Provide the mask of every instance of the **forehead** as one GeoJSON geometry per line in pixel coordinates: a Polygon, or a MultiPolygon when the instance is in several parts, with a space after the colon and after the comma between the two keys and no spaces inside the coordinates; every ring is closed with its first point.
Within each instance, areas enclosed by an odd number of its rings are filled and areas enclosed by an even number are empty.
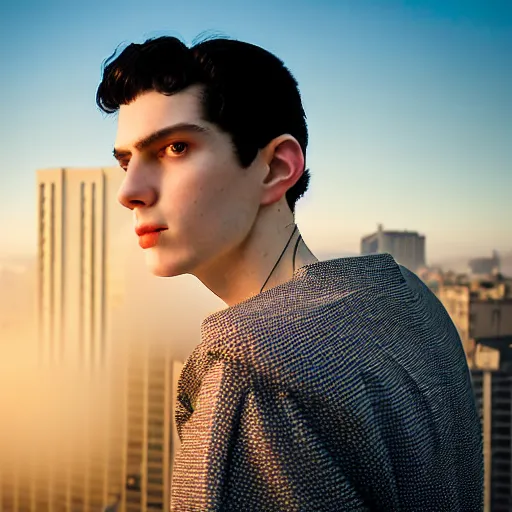
{"type": "Polygon", "coordinates": [[[119,110],[117,131],[115,147],[130,147],[134,142],[168,126],[183,123],[206,124],[200,120],[202,116],[201,97],[201,87],[194,86],[169,96],[153,91],[149,91],[140,95],[132,102],[126,105],[121,105],[119,110]]]}

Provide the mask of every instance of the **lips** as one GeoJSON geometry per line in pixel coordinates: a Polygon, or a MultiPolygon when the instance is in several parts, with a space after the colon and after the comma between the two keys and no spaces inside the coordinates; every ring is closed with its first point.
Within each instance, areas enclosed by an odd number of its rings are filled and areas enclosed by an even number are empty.
{"type": "Polygon", "coordinates": [[[142,225],[135,229],[136,233],[139,237],[139,244],[143,249],[147,249],[153,247],[157,244],[161,232],[168,228],[164,226],[154,225],[142,225]]]}
{"type": "Polygon", "coordinates": [[[145,225],[136,226],[135,231],[138,236],[146,235],[144,234],[155,232],[159,232],[167,229],[167,227],[166,226],[158,225],[145,224],[145,225]]]}

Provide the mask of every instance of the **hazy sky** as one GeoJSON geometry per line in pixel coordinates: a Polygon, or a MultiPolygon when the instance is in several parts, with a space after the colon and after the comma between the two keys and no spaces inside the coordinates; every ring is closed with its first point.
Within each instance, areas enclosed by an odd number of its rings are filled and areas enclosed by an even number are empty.
{"type": "Polygon", "coordinates": [[[5,230],[0,238],[0,254],[36,252],[35,170],[39,168],[114,165],[111,153],[115,132],[115,118],[105,118],[95,107],[95,93],[104,59],[120,44],[165,34],[179,35],[189,44],[200,32],[217,32],[261,45],[281,57],[298,79],[309,121],[310,137],[308,164],[312,172],[311,189],[299,204],[297,219],[308,244],[318,252],[358,252],[360,236],[373,232],[380,221],[385,228],[417,230],[427,236],[427,261],[455,256],[489,254],[492,248],[511,250],[512,242],[512,2],[492,0],[381,1],[373,0],[296,0],[288,2],[261,0],[248,2],[191,0],[185,2],[159,1],[20,1],[1,4],[0,13],[0,160],[1,220],[5,230]]]}

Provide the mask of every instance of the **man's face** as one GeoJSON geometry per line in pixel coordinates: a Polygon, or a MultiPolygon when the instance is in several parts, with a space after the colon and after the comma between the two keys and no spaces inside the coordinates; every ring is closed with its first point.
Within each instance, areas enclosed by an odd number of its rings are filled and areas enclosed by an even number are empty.
{"type": "Polygon", "coordinates": [[[248,168],[243,169],[238,162],[229,136],[202,118],[201,89],[195,86],[173,95],[167,96],[153,91],[145,93],[129,104],[120,107],[115,151],[115,156],[126,171],[126,175],[118,194],[119,202],[134,212],[136,227],[147,228],[153,232],[139,236],[139,242],[146,252],[146,260],[154,275],[171,276],[201,271],[233,255],[248,235],[258,213],[262,178],[265,166],[259,155],[248,168]],[[166,228],[155,234],[156,227],[166,228]]]}

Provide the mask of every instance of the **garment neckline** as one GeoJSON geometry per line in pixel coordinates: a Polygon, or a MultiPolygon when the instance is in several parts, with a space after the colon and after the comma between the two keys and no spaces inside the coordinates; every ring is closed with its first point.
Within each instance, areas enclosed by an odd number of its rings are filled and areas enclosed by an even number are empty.
{"type": "Polygon", "coordinates": [[[202,321],[202,327],[214,320],[248,306],[261,301],[266,298],[271,297],[279,293],[282,288],[288,287],[291,283],[314,276],[319,277],[325,277],[327,273],[337,272],[362,261],[370,262],[370,261],[396,265],[394,258],[389,253],[375,253],[375,254],[351,256],[317,261],[297,268],[293,273],[291,278],[286,281],[237,303],[215,312],[209,315],[202,321]]]}

